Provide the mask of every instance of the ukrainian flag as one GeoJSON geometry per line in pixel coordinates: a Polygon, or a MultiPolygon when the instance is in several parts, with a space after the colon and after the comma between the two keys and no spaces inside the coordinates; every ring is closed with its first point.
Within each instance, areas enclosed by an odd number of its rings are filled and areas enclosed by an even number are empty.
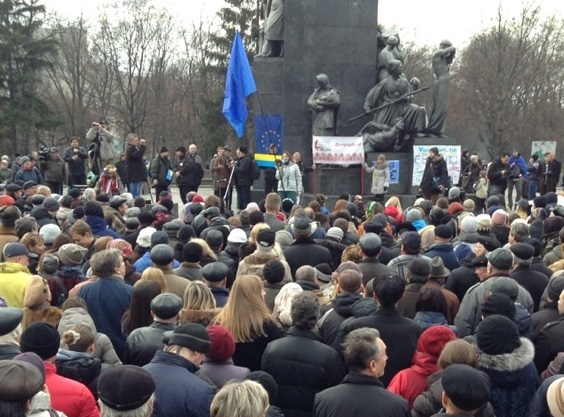
{"type": "Polygon", "coordinates": [[[255,160],[260,168],[274,168],[275,166],[275,159],[281,161],[282,157],[282,155],[263,154],[259,154],[255,153],[254,156],[255,160]]]}

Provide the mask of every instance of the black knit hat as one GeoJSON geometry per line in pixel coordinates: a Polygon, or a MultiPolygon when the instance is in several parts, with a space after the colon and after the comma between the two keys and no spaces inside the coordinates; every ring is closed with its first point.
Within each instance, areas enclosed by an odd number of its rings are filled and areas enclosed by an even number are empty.
{"type": "Polygon", "coordinates": [[[200,353],[207,353],[211,346],[209,335],[205,327],[196,323],[187,323],[177,327],[171,335],[167,343],[169,345],[176,345],[184,347],[200,353]]]}
{"type": "Polygon", "coordinates": [[[482,315],[486,317],[497,314],[505,316],[512,320],[514,320],[516,312],[515,303],[507,294],[500,292],[497,293],[492,293],[483,304],[482,309],[482,315]]]}
{"type": "Polygon", "coordinates": [[[485,318],[478,326],[476,334],[476,339],[479,349],[485,353],[491,355],[498,355],[512,352],[521,345],[520,337],[518,329],[515,323],[507,317],[500,315],[493,315],[485,318]]]}
{"type": "Polygon", "coordinates": [[[269,403],[274,404],[276,400],[278,392],[278,386],[275,380],[269,373],[262,371],[254,371],[249,374],[245,379],[257,382],[267,391],[269,398],[269,403]]]}
{"type": "Polygon", "coordinates": [[[101,373],[98,382],[98,394],[101,402],[108,407],[115,410],[124,411],[134,410],[140,407],[147,402],[155,390],[155,383],[151,374],[142,368],[132,365],[123,365],[117,367],[109,368],[101,373]]]}
{"type": "Polygon", "coordinates": [[[36,322],[28,326],[21,335],[20,346],[22,352],[31,352],[35,353],[44,360],[54,357],[58,351],[60,343],[60,336],[56,328],[45,322],[36,322]]]}

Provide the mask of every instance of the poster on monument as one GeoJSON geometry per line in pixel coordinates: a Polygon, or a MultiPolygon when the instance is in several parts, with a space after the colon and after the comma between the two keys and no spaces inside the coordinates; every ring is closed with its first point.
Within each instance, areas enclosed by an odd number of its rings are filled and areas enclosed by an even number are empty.
{"type": "Polygon", "coordinates": [[[312,145],[312,149],[313,163],[318,164],[343,165],[349,165],[362,164],[364,160],[363,138],[360,136],[346,137],[330,136],[332,137],[317,136],[313,136],[312,145]]]}
{"type": "Polygon", "coordinates": [[[531,155],[537,155],[541,161],[544,157],[545,152],[551,152],[555,153],[556,151],[556,146],[557,142],[555,141],[533,141],[532,144],[532,148],[531,155]]]}
{"type": "MultiPolygon", "coordinates": [[[[389,160],[388,162],[387,160],[389,172],[389,184],[399,184],[400,176],[400,161],[398,160],[389,160]]],[[[376,165],[377,161],[373,160],[375,161],[372,161],[372,166],[376,165]]]]}
{"type": "Polygon", "coordinates": [[[420,185],[423,175],[427,158],[429,155],[429,150],[434,146],[438,147],[440,154],[445,158],[447,165],[449,175],[452,184],[456,184],[459,182],[461,167],[461,146],[455,145],[415,145],[413,148],[413,169],[412,186],[417,187],[420,185]]]}

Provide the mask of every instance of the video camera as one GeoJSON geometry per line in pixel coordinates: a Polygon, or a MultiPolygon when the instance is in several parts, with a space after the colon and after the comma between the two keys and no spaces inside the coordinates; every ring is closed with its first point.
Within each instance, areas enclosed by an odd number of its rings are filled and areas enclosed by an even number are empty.
{"type": "Polygon", "coordinates": [[[48,147],[44,145],[41,145],[38,152],[39,160],[41,161],[45,161],[49,159],[50,151],[51,153],[51,148],[48,147]]]}

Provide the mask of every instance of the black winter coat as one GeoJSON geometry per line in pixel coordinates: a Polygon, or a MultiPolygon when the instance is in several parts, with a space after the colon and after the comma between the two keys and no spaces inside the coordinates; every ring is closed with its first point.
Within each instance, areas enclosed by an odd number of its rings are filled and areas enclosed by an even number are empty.
{"type": "Polygon", "coordinates": [[[349,373],[339,385],[328,389],[316,395],[314,406],[314,417],[362,417],[367,416],[390,417],[411,417],[408,402],[400,396],[386,391],[381,381],[376,378],[366,375],[349,373]]]}
{"type": "Polygon", "coordinates": [[[528,266],[519,265],[514,268],[510,275],[514,280],[528,291],[532,298],[534,303],[534,311],[538,311],[541,297],[549,281],[545,275],[539,272],[533,270],[528,266]]]}
{"type": "Polygon", "coordinates": [[[136,365],[141,367],[149,363],[153,358],[157,350],[162,350],[165,344],[162,340],[163,334],[167,331],[172,331],[176,328],[175,324],[154,322],[150,326],[138,328],[132,331],[127,338],[125,347],[124,362],[126,364],[136,365]]]}
{"type": "Polygon", "coordinates": [[[172,182],[172,178],[167,180],[167,174],[172,168],[171,161],[167,158],[162,158],[158,156],[151,161],[150,171],[150,175],[152,180],[157,179],[160,186],[167,187],[172,182]]]}
{"type": "Polygon", "coordinates": [[[564,318],[561,318],[556,321],[546,324],[540,332],[534,342],[535,348],[535,357],[534,361],[539,373],[543,372],[548,366],[551,361],[555,358],[557,354],[564,351],[564,318]]]}
{"type": "Polygon", "coordinates": [[[79,382],[87,386],[87,387],[97,399],[97,381],[101,371],[102,371],[102,365],[100,359],[92,356],[86,353],[81,353],[60,349],[57,355],[55,362],[57,369],[57,374],[62,376],[79,382]]]}
{"type": "Polygon", "coordinates": [[[326,238],[324,239],[315,239],[315,242],[319,245],[328,249],[331,253],[332,261],[330,265],[333,271],[340,265],[343,251],[345,250],[347,246],[330,238],[326,238]]]}
{"type": "Polygon", "coordinates": [[[358,265],[362,273],[363,277],[363,285],[366,286],[369,281],[379,275],[384,274],[395,274],[394,270],[381,262],[379,257],[367,257],[362,260],[358,265]]]}
{"type": "Polygon", "coordinates": [[[270,343],[264,353],[262,359],[262,370],[273,376],[278,386],[278,393],[275,405],[281,408],[286,417],[308,417],[312,415],[314,399],[316,394],[339,383],[347,372],[336,351],[330,347],[323,344],[318,335],[310,331],[299,330],[293,326],[288,332],[288,336],[270,343]]]}
{"type": "Polygon", "coordinates": [[[147,177],[146,167],[144,161],[144,156],[146,148],[143,144],[138,147],[128,143],[126,151],[126,165],[127,179],[129,183],[136,182],[141,182],[146,181],[147,177]]]}
{"type": "Polygon", "coordinates": [[[429,195],[438,193],[440,191],[434,188],[433,182],[433,178],[440,178],[439,184],[447,188],[448,186],[449,180],[447,164],[442,155],[438,154],[434,159],[427,158],[425,167],[420,187],[425,194],[429,195]]]}
{"type": "Polygon", "coordinates": [[[467,290],[480,281],[475,273],[475,267],[471,263],[471,259],[465,258],[460,263],[459,267],[451,271],[450,275],[445,284],[445,288],[452,291],[458,298],[461,302],[467,290]]]}
{"type": "Polygon", "coordinates": [[[549,323],[559,320],[562,317],[559,312],[557,306],[557,302],[551,301],[553,302],[545,302],[543,309],[536,312],[531,316],[532,322],[532,339],[534,343],[543,328],[543,327],[549,323]]]}
{"type": "Polygon", "coordinates": [[[504,186],[508,178],[508,174],[509,166],[505,164],[499,158],[493,161],[489,167],[487,176],[490,184],[500,186],[504,186]],[[506,173],[502,173],[503,170],[506,173]]]}
{"type": "Polygon", "coordinates": [[[355,319],[343,326],[342,336],[340,335],[335,342],[334,346],[340,346],[345,337],[353,330],[363,327],[368,327],[378,329],[382,339],[387,346],[387,352],[394,352],[394,354],[389,356],[384,375],[380,379],[386,387],[390,381],[398,372],[411,366],[412,357],[415,352],[418,339],[423,330],[421,326],[413,320],[402,317],[396,308],[389,308],[381,307],[378,311],[372,315],[355,319]]]}
{"type": "Polygon", "coordinates": [[[297,269],[302,266],[309,265],[314,267],[322,263],[332,264],[332,259],[330,251],[326,248],[322,247],[316,243],[314,239],[310,238],[303,238],[303,237],[295,240],[292,245],[284,250],[284,256],[290,267],[292,275],[294,278],[297,269]]]}
{"type": "Polygon", "coordinates": [[[199,186],[203,177],[204,173],[203,167],[195,156],[188,154],[183,158],[177,161],[175,165],[175,170],[181,174],[176,181],[179,186],[192,185],[199,186]]]}
{"type": "Polygon", "coordinates": [[[254,181],[252,177],[252,165],[254,161],[250,153],[248,153],[238,160],[238,163],[236,167],[237,183],[238,186],[252,186],[254,181]]]}

